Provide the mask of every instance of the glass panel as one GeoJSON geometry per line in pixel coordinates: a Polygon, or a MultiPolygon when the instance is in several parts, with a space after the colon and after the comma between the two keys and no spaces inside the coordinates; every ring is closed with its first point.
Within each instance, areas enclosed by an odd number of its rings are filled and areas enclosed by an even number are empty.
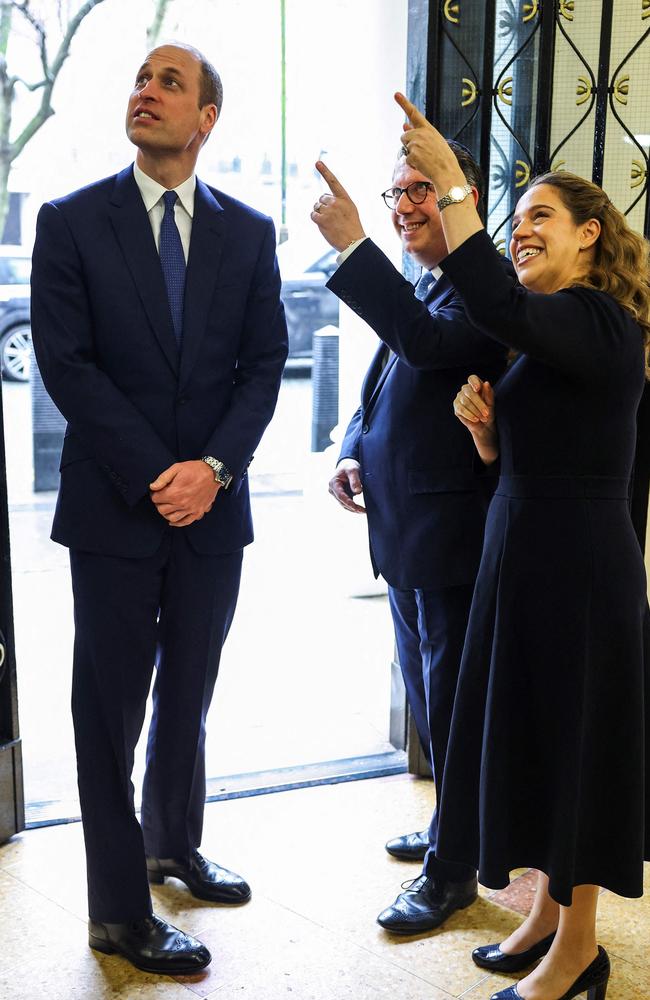
{"type": "MultiPolygon", "coordinates": [[[[325,287],[336,258],[308,218],[313,204],[324,188],[313,162],[322,155],[357,200],[366,228],[397,262],[402,256],[379,192],[389,186],[402,118],[391,97],[393,90],[404,89],[407,5],[387,0],[329,0],[286,0],[286,113],[283,150],[281,4],[260,0],[221,0],[217,19],[212,0],[174,0],[163,29],[166,36],[198,43],[222,74],[225,96],[222,117],[199,159],[197,174],[206,181],[273,217],[282,240],[279,256],[292,349],[275,416],[249,470],[257,541],[246,550],[239,606],[224,652],[208,729],[207,774],[213,776],[391,751],[388,739],[392,629],[384,585],[371,577],[365,520],[344,514],[326,492],[337,457],[337,445],[314,453],[313,379],[314,331],[339,325],[338,301],[325,287]]],[[[38,376],[24,368],[22,382],[6,378],[4,385],[16,617],[16,634],[29,820],[78,814],[72,728],[69,711],[72,646],[72,605],[67,552],[48,540],[56,493],[32,455],[35,442],[51,465],[60,446],[61,425],[50,409],[45,420],[38,376]]],[[[39,204],[118,170],[132,159],[134,151],[122,134],[125,103],[144,50],[149,6],[116,0],[96,8],[83,24],[55,90],[56,114],[27,146],[12,176],[12,186],[24,192],[23,233],[29,255],[39,204]],[[101,114],[88,114],[88,89],[78,82],[95,80],[110,51],[121,53],[101,76],[101,114]]],[[[377,340],[366,328],[346,316],[351,336],[341,347],[340,378],[337,385],[341,423],[335,406],[326,429],[339,438],[358,402],[362,377],[377,340]]],[[[9,53],[37,66],[25,31],[9,53]]],[[[35,97],[20,88],[16,120],[27,120],[35,97]]],[[[136,784],[144,766],[142,744],[136,760],[136,784]]],[[[23,329],[25,357],[29,355],[29,329],[23,329]]]]}

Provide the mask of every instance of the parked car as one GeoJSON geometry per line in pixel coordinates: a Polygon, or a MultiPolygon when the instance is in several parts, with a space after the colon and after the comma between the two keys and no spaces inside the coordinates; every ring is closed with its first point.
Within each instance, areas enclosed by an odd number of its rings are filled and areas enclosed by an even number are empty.
{"type": "Polygon", "coordinates": [[[28,381],[32,354],[30,316],[30,282],[31,261],[30,254],[21,246],[0,245],[0,370],[4,379],[23,382],[28,381]]]}
{"type": "MultiPolygon", "coordinates": [[[[313,349],[313,333],[326,325],[338,326],[338,299],[324,286],[336,268],[337,250],[326,248],[324,244],[296,238],[277,247],[282,280],[281,295],[286,313],[289,338],[289,367],[306,367],[311,364],[313,349]]],[[[30,257],[23,247],[0,246],[0,368],[4,379],[25,382],[29,380],[32,355],[29,299],[30,257]]]]}
{"type": "Polygon", "coordinates": [[[311,365],[313,353],[313,333],[326,325],[339,326],[339,305],[337,297],[324,286],[336,269],[337,251],[327,247],[319,238],[316,243],[311,239],[292,237],[278,247],[278,258],[282,280],[281,295],[286,314],[289,340],[289,355],[287,364],[290,368],[311,365]]]}

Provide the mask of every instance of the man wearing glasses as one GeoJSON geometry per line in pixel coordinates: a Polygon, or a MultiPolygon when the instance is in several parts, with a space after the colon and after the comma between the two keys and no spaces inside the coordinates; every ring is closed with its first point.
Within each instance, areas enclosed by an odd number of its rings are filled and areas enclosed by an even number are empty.
{"type": "MultiPolygon", "coordinates": [[[[472,445],[453,413],[452,402],[459,387],[473,371],[493,384],[505,368],[505,349],[472,327],[459,296],[438,265],[447,253],[439,212],[447,205],[471,195],[481,207],[483,187],[481,170],[464,147],[450,143],[467,179],[467,186],[438,201],[430,180],[408,164],[405,150],[397,161],[391,186],[382,194],[404,249],[423,269],[415,289],[364,233],[355,204],[323,162],[316,165],[331,189],[320,197],[311,216],[328,242],[339,251],[338,268],[327,286],[370,325],[381,340],[363,384],[360,405],[349,424],[329,491],[347,511],[367,514],[373,570],[387,581],[399,657],[411,711],[437,787],[441,789],[454,695],[474,583],[482,546],[486,498],[475,472],[472,445]],[[354,500],[363,491],[364,507],[354,500]]],[[[401,935],[438,928],[453,912],[471,904],[478,894],[474,870],[436,858],[437,816],[435,809],[428,830],[401,836],[385,844],[388,852],[400,860],[424,860],[423,873],[377,919],[384,929],[401,935]]]]}

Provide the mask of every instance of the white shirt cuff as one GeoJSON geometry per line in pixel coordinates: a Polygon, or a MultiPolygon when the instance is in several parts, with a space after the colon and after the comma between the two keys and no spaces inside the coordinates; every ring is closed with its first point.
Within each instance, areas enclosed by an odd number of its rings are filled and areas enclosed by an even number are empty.
{"type": "Polygon", "coordinates": [[[364,236],[350,244],[350,245],[337,256],[336,262],[339,267],[354,251],[357,247],[370,237],[364,236]]]}

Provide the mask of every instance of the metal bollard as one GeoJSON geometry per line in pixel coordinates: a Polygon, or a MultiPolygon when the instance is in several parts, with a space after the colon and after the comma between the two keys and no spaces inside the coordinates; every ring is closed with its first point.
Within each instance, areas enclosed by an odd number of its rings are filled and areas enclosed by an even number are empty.
{"type": "Polygon", "coordinates": [[[30,376],[32,407],[33,433],[34,492],[39,492],[59,489],[59,465],[65,430],[66,422],[47,393],[37,364],[33,362],[30,376]]]}
{"type": "Polygon", "coordinates": [[[338,397],[339,375],[338,369],[339,355],[339,329],[333,326],[327,326],[315,332],[313,336],[312,399],[312,438],[311,449],[313,453],[325,450],[331,443],[330,433],[338,422],[338,397]]]}

